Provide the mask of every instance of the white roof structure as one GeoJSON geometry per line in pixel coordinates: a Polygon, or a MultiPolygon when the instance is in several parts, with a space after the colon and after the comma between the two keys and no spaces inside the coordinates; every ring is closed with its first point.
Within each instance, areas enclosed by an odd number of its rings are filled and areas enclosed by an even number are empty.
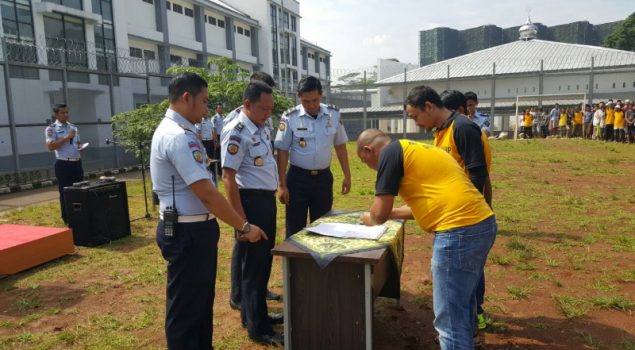
{"type": "MultiPolygon", "coordinates": [[[[450,79],[492,76],[495,62],[495,76],[519,74],[540,71],[541,59],[543,63],[543,73],[582,70],[590,70],[592,57],[594,69],[605,69],[635,66],[635,52],[585,45],[564,43],[534,39],[535,40],[520,40],[471,53],[432,64],[406,72],[408,82],[414,82],[447,79],[449,74],[450,79]]],[[[404,83],[404,73],[377,81],[377,85],[386,85],[404,83]]]]}

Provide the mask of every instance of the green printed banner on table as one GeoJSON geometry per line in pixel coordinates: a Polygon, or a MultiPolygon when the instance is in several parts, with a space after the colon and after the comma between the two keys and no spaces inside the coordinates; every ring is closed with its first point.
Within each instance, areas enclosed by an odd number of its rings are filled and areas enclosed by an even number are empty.
{"type": "MultiPolygon", "coordinates": [[[[385,293],[379,293],[383,296],[398,298],[399,287],[399,278],[402,266],[404,249],[403,245],[404,241],[403,222],[398,220],[390,220],[385,223],[388,229],[378,240],[373,240],[349,238],[339,238],[320,235],[310,232],[305,229],[291,236],[287,240],[310,254],[321,268],[326,268],[330,262],[338,256],[388,247],[391,257],[392,262],[391,275],[397,279],[395,283],[388,283],[387,288],[392,290],[392,292],[385,293]]],[[[361,212],[349,212],[345,213],[330,215],[328,214],[313,222],[310,226],[314,226],[323,223],[336,223],[359,224],[361,212]]]]}

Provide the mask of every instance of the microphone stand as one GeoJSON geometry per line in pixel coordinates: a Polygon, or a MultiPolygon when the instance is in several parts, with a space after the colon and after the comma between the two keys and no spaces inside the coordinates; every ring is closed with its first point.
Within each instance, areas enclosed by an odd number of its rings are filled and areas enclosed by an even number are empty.
{"type": "MultiPolygon", "coordinates": [[[[146,183],[145,168],[143,156],[143,152],[140,152],[146,147],[142,144],[136,145],[139,150],[139,158],[141,170],[144,198],[145,210],[145,214],[144,218],[149,219],[151,218],[148,208],[147,194],[146,183]]],[[[106,139],[106,144],[120,145],[121,143],[117,141],[106,139]]]]}

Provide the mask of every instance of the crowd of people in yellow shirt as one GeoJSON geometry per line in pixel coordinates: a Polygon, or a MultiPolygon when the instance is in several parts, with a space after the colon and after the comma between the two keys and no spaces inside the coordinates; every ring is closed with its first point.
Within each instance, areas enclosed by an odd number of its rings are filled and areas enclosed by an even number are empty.
{"type": "Polygon", "coordinates": [[[581,106],[560,106],[557,102],[550,112],[542,108],[532,108],[524,110],[519,122],[521,124],[520,135],[524,138],[531,138],[535,137],[544,138],[550,137],[565,138],[581,138],[593,140],[612,141],[622,143],[635,143],[635,102],[628,100],[615,100],[610,99],[606,102],[600,102],[593,105],[586,104],[583,111],[581,106]]]}

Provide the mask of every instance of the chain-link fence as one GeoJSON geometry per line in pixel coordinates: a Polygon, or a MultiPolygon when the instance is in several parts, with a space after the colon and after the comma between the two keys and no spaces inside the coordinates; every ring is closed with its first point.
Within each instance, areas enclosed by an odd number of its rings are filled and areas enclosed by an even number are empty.
{"type": "Polygon", "coordinates": [[[381,60],[377,66],[354,69],[334,69],[331,75],[332,81],[326,94],[328,102],[339,106],[350,138],[354,139],[365,128],[376,127],[396,136],[420,139],[430,138],[431,134],[420,131],[414,122],[406,118],[403,109],[403,102],[411,89],[420,85],[430,86],[439,93],[446,90],[473,91],[479,98],[478,112],[489,115],[492,134],[496,135],[503,131],[510,132],[516,127],[517,113],[532,108],[550,110],[557,101],[562,105],[586,103],[592,104],[609,99],[633,99],[635,95],[635,63],[625,59],[623,64],[611,56],[612,63],[608,64],[605,57],[564,57],[526,60],[506,58],[496,58],[495,62],[461,62],[454,64],[437,64],[420,68],[416,66],[397,62],[393,60],[381,60]],[[533,98],[516,98],[535,94],[533,98]],[[584,96],[584,101],[578,96],[584,96]]]}
{"type": "MultiPolygon", "coordinates": [[[[0,37],[0,98],[0,188],[54,178],[54,154],[46,149],[44,129],[53,122],[52,107],[59,103],[67,103],[70,113],[69,121],[77,125],[82,142],[89,142],[90,146],[81,154],[85,172],[113,169],[140,164],[136,158],[119,147],[105,141],[112,138],[111,117],[117,113],[131,110],[141,105],[162,101],[167,97],[168,76],[157,74],[167,68],[159,66],[159,61],[131,57],[128,50],[107,51],[91,43],[49,38],[40,38],[37,43],[16,41],[5,37],[0,37]]],[[[189,61],[172,63],[202,66],[199,62],[189,61]]]]}

